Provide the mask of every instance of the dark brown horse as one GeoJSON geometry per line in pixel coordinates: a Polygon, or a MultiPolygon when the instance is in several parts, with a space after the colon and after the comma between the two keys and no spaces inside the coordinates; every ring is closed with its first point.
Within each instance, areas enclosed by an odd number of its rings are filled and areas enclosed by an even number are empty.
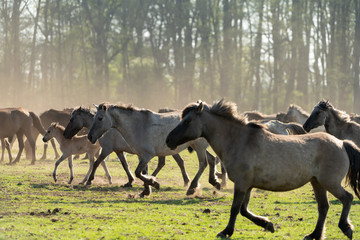
{"type": "Polygon", "coordinates": [[[43,136],[46,131],[42,125],[40,120],[38,116],[34,112],[30,112],[20,107],[21,108],[6,108],[0,110],[0,123],[1,121],[0,130],[0,139],[7,138],[12,138],[15,134],[18,140],[19,147],[19,151],[14,161],[10,160],[10,164],[14,164],[19,162],[24,146],[23,139],[25,135],[30,144],[31,150],[31,155],[32,159],[31,164],[35,164],[36,159],[35,152],[35,141],[32,136],[32,129],[33,125],[43,136]]]}

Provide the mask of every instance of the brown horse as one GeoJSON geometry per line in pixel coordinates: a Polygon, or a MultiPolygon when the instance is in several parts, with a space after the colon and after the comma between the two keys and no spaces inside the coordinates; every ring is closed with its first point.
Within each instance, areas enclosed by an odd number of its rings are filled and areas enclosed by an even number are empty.
{"type": "Polygon", "coordinates": [[[35,164],[36,159],[35,152],[35,142],[31,134],[32,129],[33,125],[41,134],[45,134],[45,130],[42,125],[38,116],[34,112],[30,112],[22,108],[6,108],[0,110],[0,123],[1,121],[0,130],[0,139],[7,138],[12,138],[15,134],[18,140],[19,147],[19,151],[14,161],[10,160],[10,164],[14,164],[19,162],[24,146],[23,137],[25,135],[29,142],[31,147],[32,153],[31,155],[32,159],[31,164],[35,164]]]}
{"type": "Polygon", "coordinates": [[[233,235],[236,218],[239,212],[254,223],[272,232],[275,230],[273,224],[266,218],[252,214],[247,210],[251,194],[251,189],[256,188],[272,191],[288,191],[301,187],[308,182],[312,184],[318,206],[319,217],[314,231],[304,239],[321,239],[329,206],[327,191],[339,199],[343,206],[338,226],[347,237],[351,239],[353,235],[353,228],[348,219],[353,196],[341,186],[344,176],[360,199],[360,150],[353,142],[346,140],[340,140],[326,133],[318,133],[288,136],[273,134],[260,125],[245,120],[236,114],[236,104],[220,100],[210,107],[204,103],[196,103],[188,105],[182,112],[182,120],[169,134],[166,140],[168,147],[172,149],[188,141],[204,137],[216,153],[224,163],[230,180],[234,181],[234,197],[231,209],[230,219],[226,228],[217,235],[221,237],[227,237],[233,235]]]}

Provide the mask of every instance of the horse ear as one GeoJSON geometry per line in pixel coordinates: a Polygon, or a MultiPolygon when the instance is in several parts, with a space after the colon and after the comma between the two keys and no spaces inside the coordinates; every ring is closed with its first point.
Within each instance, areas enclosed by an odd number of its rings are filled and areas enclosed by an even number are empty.
{"type": "Polygon", "coordinates": [[[203,102],[200,102],[197,108],[196,112],[199,113],[203,110],[204,107],[203,102]]]}
{"type": "Polygon", "coordinates": [[[105,111],[107,110],[107,107],[104,105],[102,105],[102,110],[105,111]]]}

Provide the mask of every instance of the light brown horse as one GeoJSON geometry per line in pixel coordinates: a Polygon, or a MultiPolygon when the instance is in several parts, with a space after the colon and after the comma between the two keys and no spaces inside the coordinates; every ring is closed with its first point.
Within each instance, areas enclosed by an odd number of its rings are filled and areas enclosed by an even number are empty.
{"type": "MultiPolygon", "coordinates": [[[[94,162],[94,158],[98,153],[100,149],[100,146],[98,142],[93,144],[89,142],[86,135],[80,136],[75,136],[71,139],[66,139],[63,135],[64,131],[64,127],[57,123],[52,123],[43,138],[43,141],[46,142],[54,138],[58,141],[62,154],[60,158],[56,161],[55,166],[53,173],[53,178],[56,183],[58,177],[56,176],[57,168],[62,161],[68,158],[68,162],[70,170],[70,178],[68,183],[71,184],[74,176],[73,173],[73,160],[72,155],[79,154],[87,153],[89,157],[90,163],[89,170],[85,177],[80,184],[84,184],[87,180],[92,169],[94,162]]],[[[111,183],[111,177],[106,166],[105,162],[103,162],[102,165],[108,178],[110,185],[111,183]]]]}
{"type": "Polygon", "coordinates": [[[286,113],[282,113],[268,114],[264,114],[258,111],[254,110],[255,111],[246,111],[241,114],[249,120],[249,121],[253,120],[258,121],[262,121],[277,120],[281,121],[281,117],[286,113]]]}
{"type": "Polygon", "coordinates": [[[254,223],[272,232],[275,230],[273,224],[266,218],[252,214],[247,208],[250,199],[251,189],[256,188],[272,191],[289,191],[300,187],[309,182],[312,184],[318,206],[319,217],[314,231],[304,239],[321,239],[329,206],[327,191],[336,197],[343,205],[339,226],[344,234],[351,239],[353,235],[353,228],[348,219],[353,196],[341,186],[344,176],[360,199],[359,189],[360,171],[360,150],[353,142],[346,140],[340,140],[326,133],[318,133],[288,136],[273,134],[260,125],[246,121],[236,114],[236,104],[220,100],[210,107],[204,103],[196,103],[188,105],[182,112],[182,120],[169,134],[166,140],[167,145],[172,149],[190,140],[204,137],[216,153],[224,163],[230,180],[234,181],[234,197],[231,209],[230,219],[226,228],[217,235],[221,237],[228,237],[233,235],[236,218],[239,212],[254,223]]]}
{"type": "Polygon", "coordinates": [[[344,112],[334,108],[328,101],[321,100],[314,108],[311,114],[304,124],[303,126],[306,131],[309,131],[314,128],[321,126],[325,126],[326,132],[340,139],[347,139],[351,140],[359,146],[360,146],[360,124],[357,123],[351,120],[348,114],[344,112]]]}
{"type": "Polygon", "coordinates": [[[20,107],[21,108],[6,108],[0,110],[0,139],[7,138],[12,138],[15,134],[18,140],[19,148],[18,154],[13,162],[10,158],[10,164],[14,164],[19,162],[24,146],[23,136],[25,135],[29,142],[31,147],[32,152],[31,157],[32,159],[31,164],[35,164],[36,159],[35,152],[35,142],[31,134],[32,127],[34,126],[41,134],[45,134],[45,130],[42,125],[38,116],[34,112],[30,112],[20,107]]]}

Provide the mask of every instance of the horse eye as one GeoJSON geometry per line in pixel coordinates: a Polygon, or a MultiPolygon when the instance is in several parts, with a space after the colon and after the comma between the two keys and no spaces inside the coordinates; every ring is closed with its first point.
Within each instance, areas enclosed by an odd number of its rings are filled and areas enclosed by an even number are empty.
{"type": "Polygon", "coordinates": [[[73,118],[72,119],[71,117],[70,122],[73,122],[73,118]]]}
{"type": "Polygon", "coordinates": [[[48,130],[47,133],[50,133],[50,130],[48,130]]]}
{"type": "Polygon", "coordinates": [[[186,125],[187,125],[191,122],[189,120],[185,120],[184,123],[186,125]]]}
{"type": "Polygon", "coordinates": [[[101,121],[102,121],[103,117],[99,117],[98,120],[101,121]]]}

